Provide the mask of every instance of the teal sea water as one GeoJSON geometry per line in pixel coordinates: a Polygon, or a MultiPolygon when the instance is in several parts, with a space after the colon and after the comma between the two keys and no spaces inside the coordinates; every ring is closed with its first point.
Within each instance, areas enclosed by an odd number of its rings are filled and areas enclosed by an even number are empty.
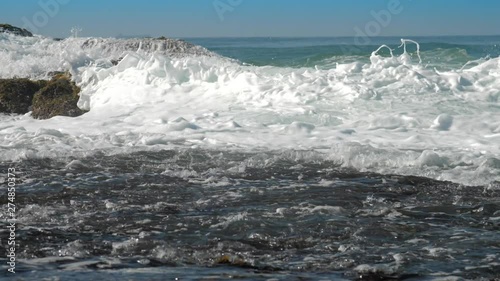
{"type": "MultiPolygon", "coordinates": [[[[394,49],[396,53],[402,54],[402,49],[398,48],[401,44],[401,38],[411,39],[419,43],[424,58],[424,64],[431,64],[441,68],[451,67],[464,64],[472,60],[489,57],[498,57],[500,53],[500,36],[455,36],[433,37],[415,37],[377,37],[368,39],[348,37],[293,38],[186,38],[186,40],[205,47],[219,54],[250,64],[260,66],[268,65],[282,67],[316,67],[325,68],[334,67],[336,63],[359,61],[369,62],[370,54],[380,46],[385,44],[394,49]]],[[[409,46],[407,51],[416,51],[415,46],[409,46]]]]}

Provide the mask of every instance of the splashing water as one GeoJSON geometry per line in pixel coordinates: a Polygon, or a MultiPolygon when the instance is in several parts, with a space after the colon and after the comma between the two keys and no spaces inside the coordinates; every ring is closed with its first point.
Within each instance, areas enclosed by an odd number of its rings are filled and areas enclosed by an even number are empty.
{"type": "Polygon", "coordinates": [[[242,279],[257,280],[321,280],[325,278],[347,280],[497,278],[499,253],[500,107],[500,60],[490,47],[404,39],[356,49],[361,53],[350,55],[341,52],[345,39],[282,39],[281,43],[262,39],[200,39],[208,49],[184,41],[165,39],[70,38],[57,42],[44,37],[22,38],[0,33],[0,78],[24,77],[47,80],[49,71],[69,71],[81,89],[79,106],[90,111],[77,118],[57,117],[47,120],[35,120],[29,116],[0,115],[0,169],[14,166],[21,170],[17,190],[18,217],[21,225],[17,235],[23,244],[18,256],[19,276],[29,281],[57,277],[70,280],[87,280],[91,278],[149,280],[212,278],[218,280],[242,279]],[[395,49],[401,40],[402,55],[395,49]],[[415,44],[418,63],[411,51],[415,44]]]}
{"type": "Polygon", "coordinates": [[[395,56],[391,48],[384,44],[373,52],[369,62],[338,63],[331,69],[262,67],[250,66],[214,55],[203,48],[184,43],[145,40],[93,39],[75,38],[57,42],[43,38],[23,39],[2,34],[2,69],[0,75],[4,77],[22,76],[42,79],[49,70],[70,70],[74,79],[82,88],[79,106],[91,112],[79,118],[71,119],[60,117],[44,121],[33,120],[28,116],[21,117],[3,116],[0,139],[3,161],[31,157],[58,157],[93,150],[125,150],[129,147],[168,148],[175,146],[232,147],[245,150],[266,149],[301,149],[321,151],[325,159],[339,161],[344,165],[363,171],[417,175],[472,185],[488,184],[499,179],[498,167],[487,164],[499,158],[500,119],[498,112],[498,58],[477,62],[475,66],[449,71],[441,71],[423,67],[420,46],[416,41],[402,39],[403,54],[395,56]],[[417,46],[418,64],[412,63],[406,44],[411,42],[417,46]],[[439,165],[421,160],[431,151],[442,159],[439,165]],[[452,121],[441,127],[434,122],[437,117],[446,115],[452,121]],[[379,56],[381,49],[389,49],[390,58],[379,56]],[[55,130],[59,133],[48,138],[43,136],[55,130]],[[112,61],[121,58],[120,62],[113,66],[112,61]]]}

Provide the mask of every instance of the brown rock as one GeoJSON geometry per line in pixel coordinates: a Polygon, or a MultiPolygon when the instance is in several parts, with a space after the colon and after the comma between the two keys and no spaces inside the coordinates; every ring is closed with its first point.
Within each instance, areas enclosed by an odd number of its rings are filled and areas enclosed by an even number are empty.
{"type": "Polygon", "coordinates": [[[4,33],[2,32],[14,34],[19,36],[28,37],[33,37],[33,34],[29,31],[25,29],[20,28],[7,24],[0,24],[0,33],[4,33]]]}
{"type": "Polygon", "coordinates": [[[32,100],[36,92],[47,85],[47,81],[32,81],[28,79],[0,79],[0,113],[6,113],[25,114],[29,112],[32,104],[32,100]]]}
{"type": "Polygon", "coordinates": [[[32,117],[38,119],[48,119],[57,116],[64,116],[75,117],[84,114],[85,112],[77,107],[77,103],[79,99],[79,95],[80,89],[75,83],[71,81],[69,74],[56,74],[48,84],[34,95],[32,109],[32,117]]]}

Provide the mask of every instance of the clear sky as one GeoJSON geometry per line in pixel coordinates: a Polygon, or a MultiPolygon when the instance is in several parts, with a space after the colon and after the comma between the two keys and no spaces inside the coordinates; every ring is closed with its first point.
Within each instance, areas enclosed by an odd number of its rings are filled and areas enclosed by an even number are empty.
{"type": "Polygon", "coordinates": [[[373,36],[420,35],[500,35],[500,1],[496,0],[141,0],[0,0],[0,21],[29,29],[39,34],[55,37],[68,37],[72,27],[78,26],[82,28],[81,36],[98,36],[139,35],[181,37],[197,37],[308,36],[358,36],[359,31],[369,33],[373,36]],[[389,8],[398,3],[397,8],[389,8]],[[380,16],[377,23],[377,12],[380,16]],[[391,14],[388,21],[387,13],[391,14]]]}

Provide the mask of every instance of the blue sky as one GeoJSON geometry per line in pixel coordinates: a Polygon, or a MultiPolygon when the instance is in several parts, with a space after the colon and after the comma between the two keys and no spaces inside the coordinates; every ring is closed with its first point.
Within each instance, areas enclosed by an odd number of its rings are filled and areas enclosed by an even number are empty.
{"type": "Polygon", "coordinates": [[[359,32],[371,33],[375,36],[412,35],[500,35],[500,1],[492,0],[292,0],[139,0],[0,0],[0,21],[23,27],[24,26],[39,34],[56,37],[66,37],[70,35],[70,29],[76,25],[82,28],[81,36],[97,36],[138,35],[181,37],[270,36],[357,36],[359,32]],[[389,7],[398,3],[397,7],[398,13],[390,12],[389,7]],[[374,14],[387,15],[389,12],[390,20],[382,15],[378,22],[374,14]]]}

